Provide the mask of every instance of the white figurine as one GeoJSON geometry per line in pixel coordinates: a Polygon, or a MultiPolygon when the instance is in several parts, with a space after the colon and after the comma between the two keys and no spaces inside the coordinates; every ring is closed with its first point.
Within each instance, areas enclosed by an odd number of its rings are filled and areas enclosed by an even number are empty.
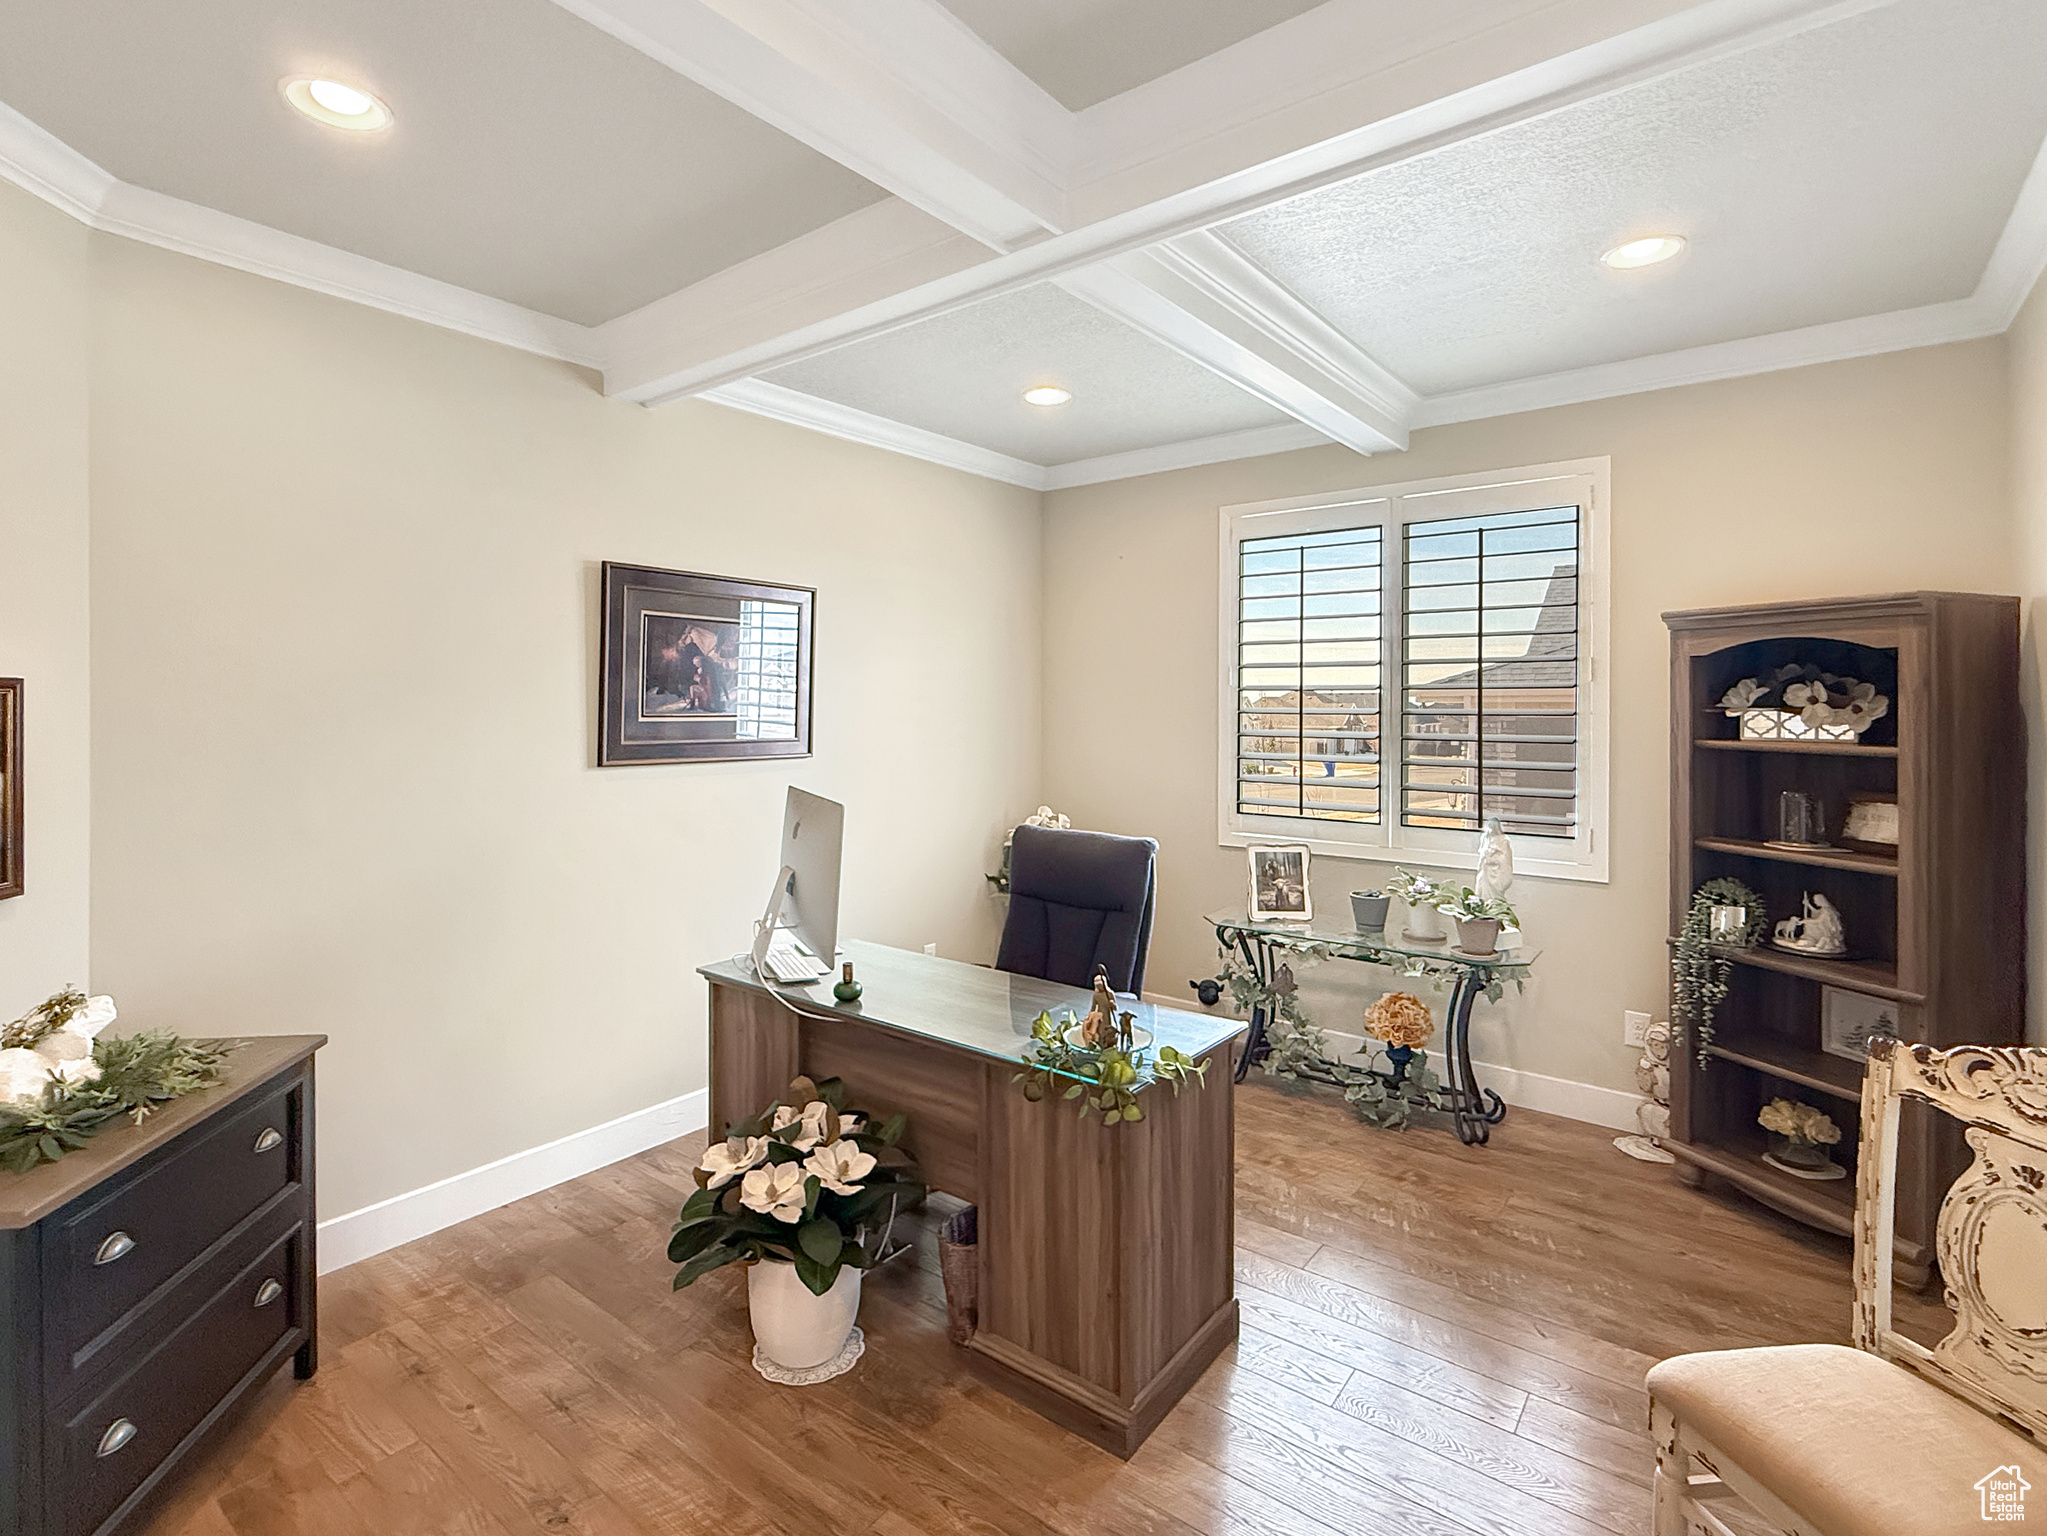
{"type": "Polygon", "coordinates": [[[1511,846],[1498,818],[1486,819],[1480,838],[1475,894],[1485,901],[1504,900],[1514,881],[1514,864],[1511,846]]]}
{"type": "Polygon", "coordinates": [[[1846,954],[1845,929],[1840,912],[1824,894],[1808,893],[1803,895],[1801,916],[1784,919],[1775,926],[1773,933],[1776,947],[1813,956],[1836,957],[1846,954]]]}

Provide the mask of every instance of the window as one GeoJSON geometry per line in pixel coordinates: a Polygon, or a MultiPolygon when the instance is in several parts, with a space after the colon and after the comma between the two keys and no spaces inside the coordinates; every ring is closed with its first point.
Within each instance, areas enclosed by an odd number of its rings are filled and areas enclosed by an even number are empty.
{"type": "Polygon", "coordinates": [[[1472,868],[1478,829],[1495,816],[1516,840],[1517,867],[1531,873],[1604,880],[1605,703],[1597,664],[1604,634],[1605,460],[1599,460],[1223,510],[1221,834],[1225,844],[1304,840],[1326,854],[1472,868]]]}

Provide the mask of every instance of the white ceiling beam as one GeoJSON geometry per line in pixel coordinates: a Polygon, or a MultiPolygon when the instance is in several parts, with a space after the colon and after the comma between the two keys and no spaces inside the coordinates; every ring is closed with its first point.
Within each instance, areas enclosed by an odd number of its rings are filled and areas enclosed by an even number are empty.
{"type": "Polygon", "coordinates": [[[1071,115],[953,20],[934,0],[864,0],[860,7],[835,7],[820,0],[555,0],[563,8],[996,251],[1013,249],[1065,227],[1065,187],[1071,162],[1071,115]]]}
{"type": "Polygon", "coordinates": [[[1059,286],[1239,384],[1242,388],[1335,441],[1364,454],[1405,449],[1417,395],[1226,242],[1210,233],[1195,233],[1080,270],[1059,280],[1059,286]]]}

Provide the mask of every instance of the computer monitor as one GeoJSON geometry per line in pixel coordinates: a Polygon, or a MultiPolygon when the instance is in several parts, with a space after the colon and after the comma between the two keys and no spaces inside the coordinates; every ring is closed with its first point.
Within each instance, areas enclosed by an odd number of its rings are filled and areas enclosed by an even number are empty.
{"type": "Polygon", "coordinates": [[[799,942],[828,969],[835,963],[844,814],[843,805],[791,786],[787,793],[781,851],[781,870],[753,948],[756,965],[764,958],[776,925],[789,928],[799,942]]]}

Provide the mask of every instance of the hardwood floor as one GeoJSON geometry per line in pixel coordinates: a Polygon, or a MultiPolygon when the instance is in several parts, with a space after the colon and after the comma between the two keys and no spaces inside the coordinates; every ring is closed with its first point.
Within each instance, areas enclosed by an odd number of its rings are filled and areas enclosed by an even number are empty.
{"type": "MultiPolygon", "coordinates": [[[[1664,1354],[1753,1344],[1845,1340],[1850,1302],[1846,1246],[1733,1197],[1696,1193],[1612,1150],[1609,1132],[1519,1110],[1478,1150],[1432,1128],[1381,1134],[1321,1097],[1289,1097],[1253,1079],[1238,1095],[1240,1338],[1127,1465],[982,1387],[947,1338],[929,1213],[917,1257],[870,1278],[862,1306],[869,1353],[849,1377],[804,1391],[771,1386],[752,1373],[742,1274],[729,1269],[673,1294],[663,1249],[702,1137],[675,1143],[329,1276],[322,1282],[322,1368],[310,1384],[281,1375],[181,1484],[147,1536],[697,1536],[1085,1536],[1120,1532],[1173,1536],[1636,1536],[1647,1531],[1651,1466],[1642,1373],[1664,1354]]],[[[1899,1325],[1930,1340],[1947,1328],[1944,1310],[1900,1295],[1899,1325]]]]}

